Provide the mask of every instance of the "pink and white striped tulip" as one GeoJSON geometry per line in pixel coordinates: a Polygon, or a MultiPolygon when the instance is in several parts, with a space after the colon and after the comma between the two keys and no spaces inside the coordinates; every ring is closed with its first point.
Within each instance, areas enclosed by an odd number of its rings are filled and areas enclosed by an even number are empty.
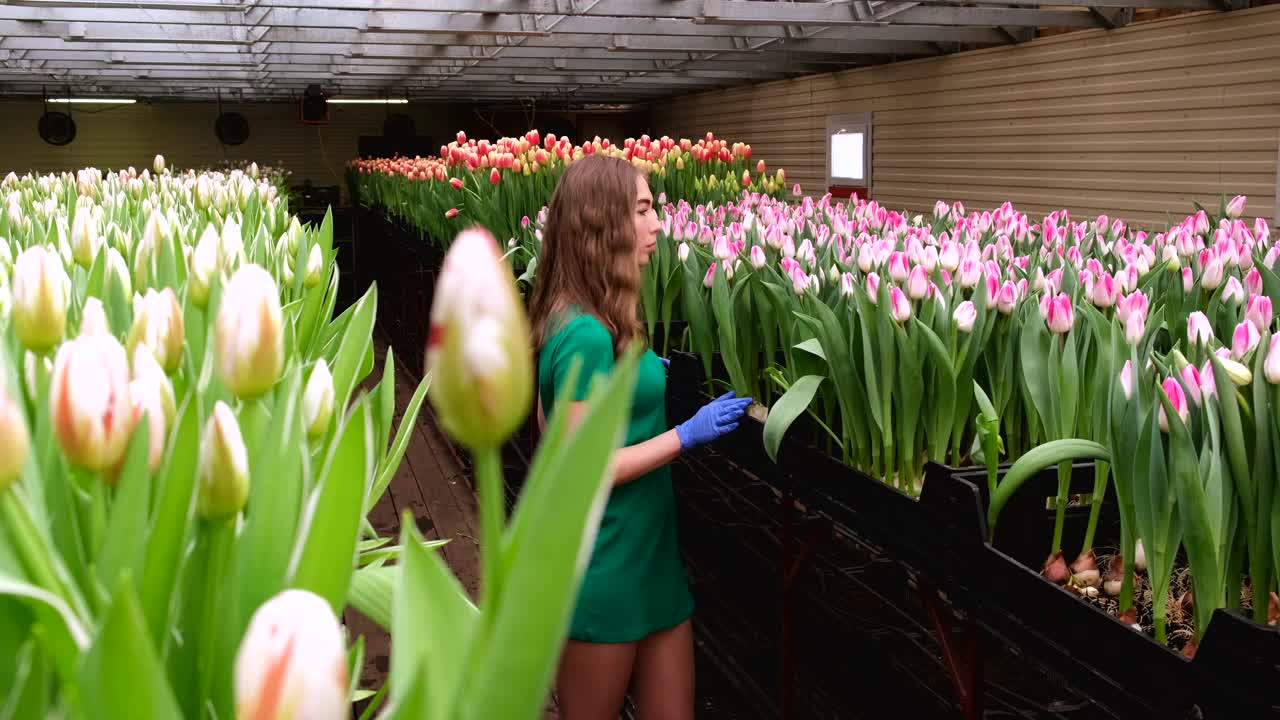
{"type": "Polygon", "coordinates": [[[1243,287],[1235,276],[1228,277],[1223,290],[1222,298],[1224,302],[1229,302],[1233,304],[1243,304],[1245,297],[1245,292],[1243,287]]]}
{"type": "Polygon", "coordinates": [[[762,247],[758,245],[753,245],[749,252],[749,260],[752,267],[758,270],[764,267],[767,262],[767,258],[762,247]]]}
{"type": "Polygon", "coordinates": [[[1241,360],[1258,345],[1261,339],[1259,331],[1252,322],[1247,320],[1238,324],[1233,333],[1231,354],[1234,359],[1241,360]]]}
{"type": "Polygon", "coordinates": [[[1200,311],[1196,311],[1191,313],[1188,319],[1188,341],[1192,346],[1201,345],[1207,347],[1214,338],[1214,334],[1211,323],[1206,315],[1200,311]]]}
{"type": "Polygon", "coordinates": [[[1197,405],[1201,405],[1202,395],[1201,390],[1203,382],[1200,372],[1194,364],[1186,364],[1181,368],[1180,373],[1183,383],[1186,387],[1186,394],[1193,403],[1197,405]]]}
{"type": "MultiPolygon", "coordinates": [[[[1163,380],[1162,389],[1168,398],[1173,408],[1183,423],[1189,422],[1189,409],[1186,395],[1177,379],[1170,377],[1163,380]]],[[[1162,432],[1169,432],[1169,421],[1162,402],[1159,408],[1159,427],[1162,432]]]]}
{"type": "MultiPolygon", "coordinates": [[[[1011,315],[1016,306],[1021,294],[1018,284],[1008,280],[1001,287],[997,299],[997,308],[1000,313],[1004,315],[1011,315]]],[[[1025,283],[1025,279],[1020,282],[1025,283]]]]}
{"type": "Polygon", "coordinates": [[[1276,334],[1271,336],[1266,356],[1265,355],[1263,366],[1264,376],[1268,383],[1275,384],[1280,384],[1280,334],[1276,334]]]}
{"type": "Polygon", "coordinates": [[[962,288],[968,289],[976,286],[981,279],[983,267],[979,261],[969,259],[960,263],[959,272],[959,279],[962,288]]]}
{"type": "Polygon", "coordinates": [[[1220,257],[1213,257],[1207,261],[1202,271],[1201,280],[1201,286],[1207,290],[1211,291],[1217,289],[1223,282],[1225,271],[1224,260],[1220,257]]]}
{"type": "Polygon", "coordinates": [[[872,272],[867,274],[865,282],[866,287],[866,291],[872,303],[872,304],[878,304],[878,293],[880,285],[880,279],[877,273],[872,272]]]}
{"type": "Polygon", "coordinates": [[[959,332],[967,333],[972,331],[976,321],[977,313],[976,308],[972,301],[966,300],[957,305],[953,313],[953,319],[959,332]]]}
{"type": "Polygon", "coordinates": [[[1140,314],[1134,313],[1125,324],[1125,337],[1126,341],[1129,345],[1136,346],[1143,339],[1145,332],[1145,314],[1140,314]]]}
{"type": "Polygon", "coordinates": [[[1118,289],[1115,281],[1111,275],[1103,273],[1094,284],[1090,296],[1090,300],[1096,307],[1103,308],[1110,308],[1116,304],[1118,295],[1118,289]]]}
{"type": "Polygon", "coordinates": [[[1230,218],[1235,219],[1242,216],[1246,206],[1247,200],[1246,196],[1240,195],[1236,195],[1226,204],[1225,214],[1230,218]]]}
{"type": "Polygon", "coordinates": [[[855,290],[855,281],[854,276],[850,273],[846,272],[841,275],[840,280],[840,287],[842,295],[847,297],[852,296],[855,290]]]}
{"type": "Polygon", "coordinates": [[[924,298],[928,292],[931,284],[929,278],[922,265],[916,265],[911,270],[907,280],[907,293],[911,299],[916,300],[924,298]]]}
{"type": "Polygon", "coordinates": [[[1273,318],[1273,305],[1270,297],[1265,295],[1255,295],[1249,299],[1246,308],[1246,318],[1260,332],[1269,328],[1273,318]]]}
{"type": "Polygon", "coordinates": [[[911,304],[900,288],[896,286],[890,288],[890,314],[893,320],[899,323],[903,323],[911,317],[911,304]]]}
{"type": "Polygon", "coordinates": [[[1064,334],[1070,331],[1074,323],[1074,310],[1069,296],[1063,293],[1051,296],[1047,294],[1043,298],[1040,306],[1042,315],[1049,329],[1053,332],[1059,334],[1064,334]]]}
{"type": "Polygon", "coordinates": [[[1133,384],[1133,370],[1131,360],[1126,360],[1119,374],[1119,380],[1126,399],[1132,398],[1133,384]]]}
{"type": "Polygon", "coordinates": [[[1134,315],[1140,315],[1143,320],[1145,320],[1149,306],[1149,300],[1145,293],[1139,290],[1128,294],[1121,298],[1117,306],[1116,313],[1122,324],[1127,324],[1134,315]]]}
{"type": "Polygon", "coordinates": [[[1263,280],[1259,270],[1255,266],[1246,273],[1244,287],[1250,297],[1262,294],[1264,290],[1263,280]]]}
{"type": "Polygon", "coordinates": [[[889,265],[888,269],[889,277],[896,283],[904,283],[911,272],[905,252],[895,251],[889,256],[889,265]]]}

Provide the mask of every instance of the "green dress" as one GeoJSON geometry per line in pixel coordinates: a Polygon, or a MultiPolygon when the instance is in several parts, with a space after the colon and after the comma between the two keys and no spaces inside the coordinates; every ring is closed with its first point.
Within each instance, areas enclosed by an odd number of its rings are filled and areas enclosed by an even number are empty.
{"type": "MultiPolygon", "coordinates": [[[[654,632],[674,627],[693,615],[693,600],[679,553],[674,495],[670,466],[664,466],[641,477],[612,488],[576,604],[569,635],[574,640],[603,643],[635,642],[654,632]]],[[[613,339],[606,328],[593,316],[573,307],[561,317],[538,354],[538,391],[548,419],[559,402],[586,400],[593,377],[609,373],[614,363],[613,339]],[[579,378],[573,387],[567,387],[569,369],[577,357],[582,361],[579,378]]],[[[649,349],[641,359],[624,445],[639,443],[668,431],[665,404],[666,370],[658,356],[649,349]]]]}

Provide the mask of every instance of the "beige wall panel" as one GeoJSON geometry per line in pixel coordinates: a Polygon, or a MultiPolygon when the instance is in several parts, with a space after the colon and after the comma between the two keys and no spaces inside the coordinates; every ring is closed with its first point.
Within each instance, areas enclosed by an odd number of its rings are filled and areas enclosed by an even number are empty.
{"type": "Polygon", "coordinates": [[[1112,31],[1086,31],[1052,36],[1024,44],[693,95],[665,105],[655,112],[655,126],[674,136],[713,131],[727,139],[752,143],[754,154],[773,168],[781,167],[812,196],[825,192],[825,124],[827,115],[872,112],[872,197],[891,207],[926,212],[936,199],[962,200],[971,207],[993,207],[1008,199],[1034,215],[1065,207],[1080,215],[1105,212],[1142,225],[1157,226],[1192,209],[1192,200],[1213,203],[1221,193],[1250,195],[1249,213],[1275,219],[1280,122],[1280,5],[1227,13],[1202,13],[1143,23],[1112,31]]]}

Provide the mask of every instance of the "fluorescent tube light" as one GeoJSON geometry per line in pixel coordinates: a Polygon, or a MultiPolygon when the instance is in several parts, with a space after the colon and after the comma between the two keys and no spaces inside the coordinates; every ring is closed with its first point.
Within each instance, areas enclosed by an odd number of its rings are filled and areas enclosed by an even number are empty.
{"type": "Polygon", "coordinates": [[[391,99],[354,99],[333,98],[325,100],[327,103],[334,104],[407,104],[408,100],[403,98],[391,99]]]}
{"type": "Polygon", "coordinates": [[[136,99],[124,98],[49,98],[48,102],[52,103],[73,104],[132,104],[136,103],[136,99]]]}

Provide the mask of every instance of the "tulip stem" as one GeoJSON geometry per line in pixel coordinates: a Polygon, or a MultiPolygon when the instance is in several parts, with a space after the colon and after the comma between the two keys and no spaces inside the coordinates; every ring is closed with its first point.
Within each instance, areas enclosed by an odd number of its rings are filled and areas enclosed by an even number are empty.
{"type": "Polygon", "coordinates": [[[505,524],[505,506],[500,455],[496,447],[474,449],[476,480],[480,498],[481,545],[480,552],[482,564],[482,608],[490,602],[496,603],[501,587],[500,568],[503,529],[505,524]]]}
{"type": "Polygon", "coordinates": [[[206,575],[202,624],[198,647],[198,671],[200,679],[200,698],[209,698],[215,671],[215,657],[218,644],[218,632],[223,614],[222,593],[217,590],[226,584],[224,572],[235,538],[235,518],[207,523],[204,528],[207,557],[206,575]]]}

